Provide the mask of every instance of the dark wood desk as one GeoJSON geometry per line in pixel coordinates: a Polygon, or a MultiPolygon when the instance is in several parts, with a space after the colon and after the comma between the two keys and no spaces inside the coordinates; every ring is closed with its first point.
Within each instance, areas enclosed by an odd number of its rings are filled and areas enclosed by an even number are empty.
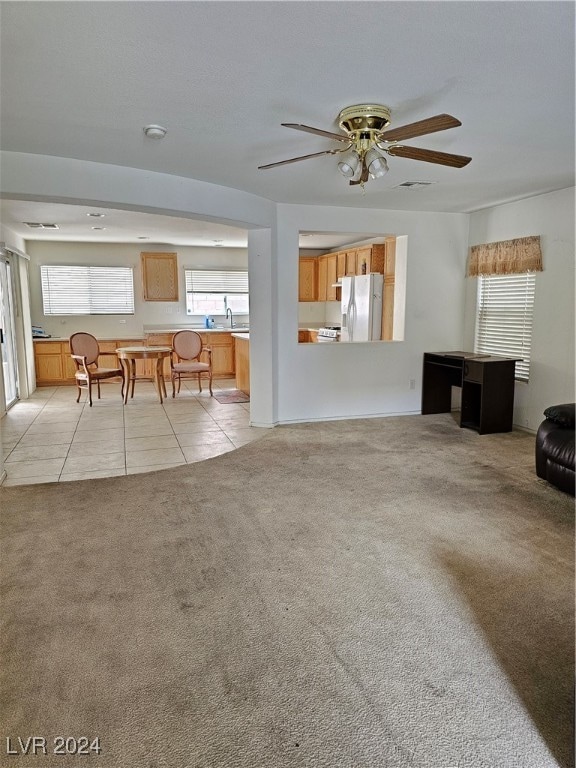
{"type": "Polygon", "coordinates": [[[425,353],[423,365],[422,414],[449,412],[451,408],[451,386],[461,387],[462,391],[460,426],[476,430],[480,434],[512,431],[514,393],[515,359],[459,351],[449,352],[425,353]]]}

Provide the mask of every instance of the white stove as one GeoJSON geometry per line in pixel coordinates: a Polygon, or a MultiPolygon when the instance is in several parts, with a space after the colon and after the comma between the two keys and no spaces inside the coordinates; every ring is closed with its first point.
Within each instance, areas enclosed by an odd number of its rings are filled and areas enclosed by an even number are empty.
{"type": "Polygon", "coordinates": [[[333,326],[331,327],[327,327],[319,328],[318,331],[317,341],[320,343],[323,342],[335,342],[339,341],[340,333],[340,326],[333,326]]]}

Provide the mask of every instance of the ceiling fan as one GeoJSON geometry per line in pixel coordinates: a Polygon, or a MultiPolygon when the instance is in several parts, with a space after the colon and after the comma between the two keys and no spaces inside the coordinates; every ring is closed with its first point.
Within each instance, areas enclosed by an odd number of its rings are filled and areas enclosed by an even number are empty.
{"type": "Polygon", "coordinates": [[[374,104],[360,104],[346,107],[339,113],[338,122],[344,133],[336,133],[300,124],[282,123],[283,126],[337,140],[347,146],[314,153],[260,166],[259,169],[267,169],[324,155],[344,154],[338,165],[339,171],[350,180],[350,185],[364,185],[369,178],[380,178],[389,170],[385,155],[408,158],[458,168],[464,167],[471,161],[470,157],[403,145],[399,142],[416,137],[460,126],[462,122],[448,114],[441,114],[393,129],[385,130],[390,123],[391,111],[387,106],[374,104]]]}

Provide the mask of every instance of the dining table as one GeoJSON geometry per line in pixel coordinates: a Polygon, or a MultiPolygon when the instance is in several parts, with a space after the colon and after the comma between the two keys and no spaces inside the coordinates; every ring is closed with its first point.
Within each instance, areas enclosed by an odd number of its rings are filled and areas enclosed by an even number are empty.
{"type": "Polygon", "coordinates": [[[164,346],[130,346],[117,348],[116,353],[124,371],[124,405],[128,400],[128,393],[130,389],[130,397],[133,398],[136,380],[153,380],[161,403],[166,395],[166,390],[163,372],[163,362],[165,358],[170,356],[173,348],[164,346]],[[155,361],[152,376],[136,375],[136,364],[137,360],[148,360],[155,361]]]}

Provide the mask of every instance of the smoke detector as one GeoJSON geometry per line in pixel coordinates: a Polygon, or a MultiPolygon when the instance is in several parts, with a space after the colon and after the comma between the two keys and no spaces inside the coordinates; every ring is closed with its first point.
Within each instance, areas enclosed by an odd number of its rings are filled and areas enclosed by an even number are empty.
{"type": "Polygon", "coordinates": [[[167,132],[167,129],[159,125],[151,124],[143,128],[144,133],[148,138],[155,139],[163,139],[167,132]]]}

